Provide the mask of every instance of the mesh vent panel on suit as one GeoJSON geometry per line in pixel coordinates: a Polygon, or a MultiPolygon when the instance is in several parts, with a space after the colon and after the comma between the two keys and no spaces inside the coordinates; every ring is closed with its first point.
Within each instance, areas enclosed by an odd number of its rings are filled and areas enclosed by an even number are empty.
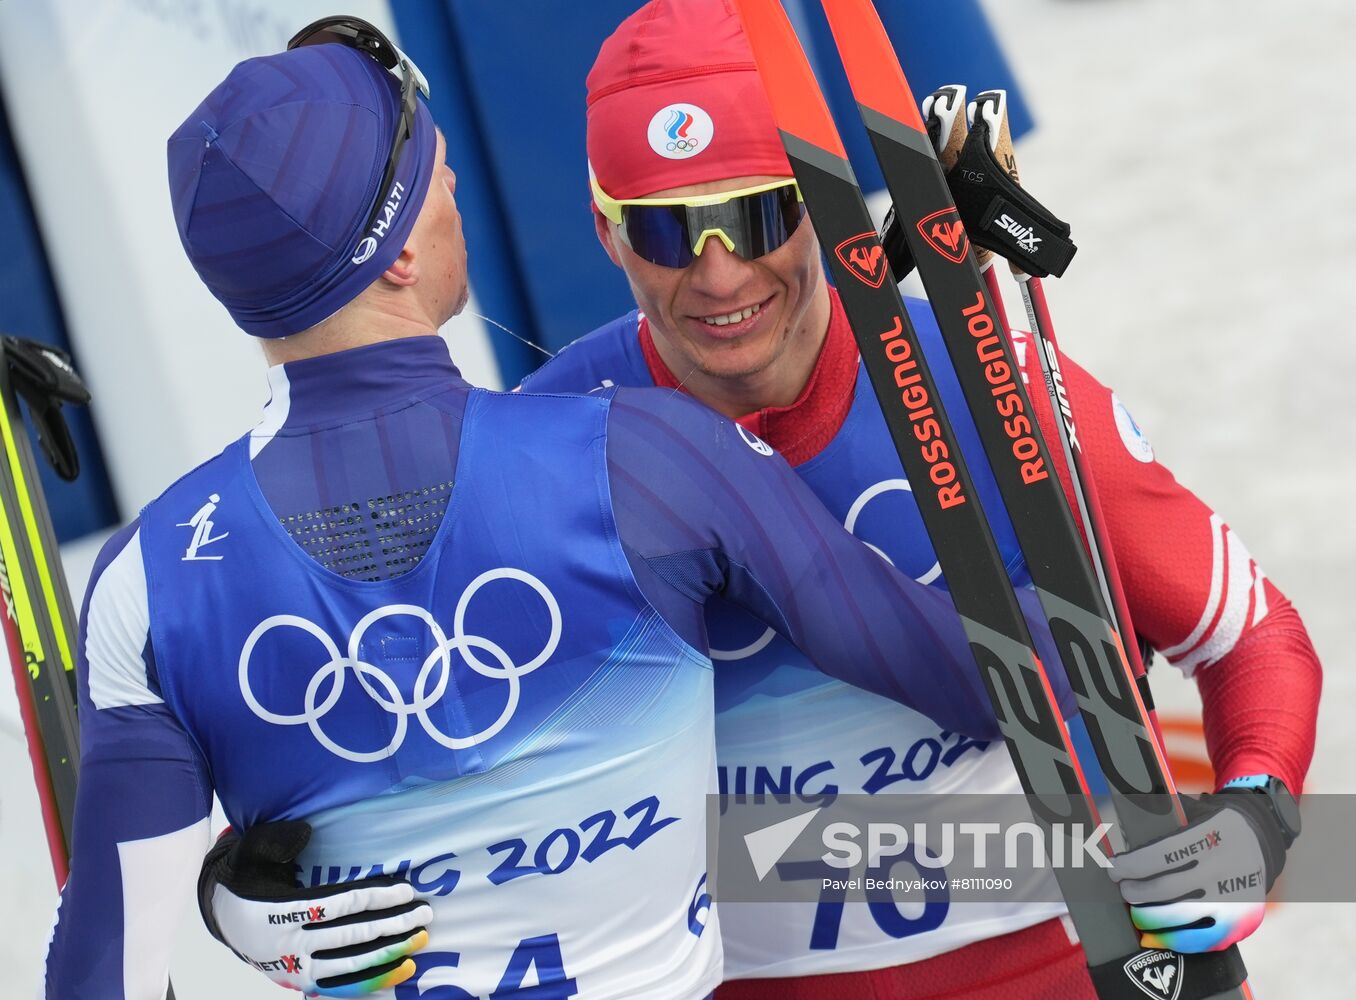
{"type": "Polygon", "coordinates": [[[446,481],[395,494],[352,501],[316,510],[287,515],[280,519],[282,526],[310,557],[333,572],[346,578],[373,581],[386,580],[409,571],[420,561],[442,522],[454,483],[446,481]]]}

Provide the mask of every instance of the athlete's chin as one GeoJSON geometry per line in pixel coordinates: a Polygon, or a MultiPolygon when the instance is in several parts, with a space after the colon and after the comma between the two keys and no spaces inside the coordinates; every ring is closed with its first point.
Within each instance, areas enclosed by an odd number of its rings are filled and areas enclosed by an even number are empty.
{"type": "Polygon", "coordinates": [[[441,321],[444,323],[461,314],[466,307],[469,301],[469,286],[463,282],[458,292],[453,296],[451,308],[445,312],[448,312],[441,321]]]}
{"type": "Polygon", "coordinates": [[[732,335],[718,328],[710,329],[707,324],[697,321],[686,324],[685,337],[689,354],[697,367],[710,376],[720,378],[737,378],[755,375],[769,367],[775,361],[784,342],[779,324],[771,324],[763,328],[732,335]]]}
{"type": "Polygon", "coordinates": [[[763,342],[746,344],[727,342],[706,350],[695,352],[696,366],[709,377],[726,380],[736,380],[749,378],[758,375],[772,365],[777,356],[771,344],[763,342]]]}

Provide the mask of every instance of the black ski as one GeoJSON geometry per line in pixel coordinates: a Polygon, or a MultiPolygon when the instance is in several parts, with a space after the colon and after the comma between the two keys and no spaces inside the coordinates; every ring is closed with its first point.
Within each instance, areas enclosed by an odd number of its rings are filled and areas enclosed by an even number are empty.
{"type": "MultiPolygon", "coordinates": [[[[830,115],[788,19],[777,0],[738,0],[738,5],[789,156],[909,481],[930,486],[913,490],[1036,819],[1048,829],[1054,822],[1096,824],[1096,813],[1046,679],[945,414],[885,258],[830,115]]],[[[1141,966],[1172,964],[1180,972],[1184,959],[1166,952],[1144,952],[1116,888],[1099,868],[1060,868],[1056,872],[1091,965],[1114,969],[1117,975],[1098,978],[1099,996],[1142,998],[1144,987],[1134,976],[1141,966]]],[[[939,240],[961,263],[969,258],[955,206],[944,206],[918,221],[934,226],[939,240]]],[[[977,340],[1005,342],[981,298],[960,316],[977,340]]],[[[916,133],[927,141],[906,89],[887,106],[908,111],[916,133]]],[[[945,182],[933,159],[933,173],[948,203],[945,182]]],[[[888,65],[872,68],[879,81],[888,82],[888,65]]],[[[1019,370],[1008,359],[1010,381],[1020,384],[1019,370]]],[[[1208,997],[1220,992],[1189,990],[1181,996],[1208,997]]],[[[1040,444],[1029,460],[1041,457],[1040,444]]]]}
{"type": "MultiPolygon", "coordinates": [[[[903,231],[911,249],[1001,493],[1115,803],[1118,822],[1129,845],[1136,846],[1176,830],[1187,822],[1136,683],[1136,672],[1081,541],[1025,389],[1001,319],[982,278],[938,159],[893,49],[870,0],[821,0],[903,231]]],[[[1239,997],[1247,995],[1246,972],[1236,947],[1219,955],[1186,957],[1181,969],[1180,996],[1239,997]]],[[[1135,978],[1133,968],[1098,959],[1085,936],[1084,943],[1098,988],[1135,978]]]]}

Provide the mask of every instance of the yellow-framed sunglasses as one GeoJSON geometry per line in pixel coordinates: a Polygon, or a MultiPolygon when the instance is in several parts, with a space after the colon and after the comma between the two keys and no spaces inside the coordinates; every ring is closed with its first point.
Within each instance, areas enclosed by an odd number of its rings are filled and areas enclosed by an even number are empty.
{"type": "Polygon", "coordinates": [[[607,220],[618,226],[622,239],[629,248],[644,260],[663,267],[684,268],[700,255],[708,238],[715,236],[730,252],[751,260],[772,252],[787,242],[805,216],[804,203],[795,180],[789,178],[738,190],[688,198],[616,200],[605,194],[590,170],[590,182],[596,207],[607,220]]]}

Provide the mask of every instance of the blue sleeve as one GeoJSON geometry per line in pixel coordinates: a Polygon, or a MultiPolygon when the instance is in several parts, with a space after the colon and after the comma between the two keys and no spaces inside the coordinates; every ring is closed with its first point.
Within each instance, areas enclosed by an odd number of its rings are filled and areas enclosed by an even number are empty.
{"type": "Polygon", "coordinates": [[[615,386],[653,386],[653,381],[638,338],[639,311],[632,310],[568,344],[535,371],[523,379],[522,390],[538,393],[590,393],[615,386]]]}
{"type": "Polygon", "coordinates": [[[204,761],[180,724],[163,702],[148,630],[148,613],[137,523],[112,537],[98,558],[82,610],[77,655],[81,752],[70,874],[62,893],[45,967],[44,996],[52,1000],[159,1000],[164,996],[175,924],[189,899],[207,842],[212,793],[204,761]]]}
{"type": "MultiPolygon", "coordinates": [[[[609,473],[619,532],[645,593],[668,616],[676,593],[696,607],[716,593],[751,612],[800,648],[824,673],[913,707],[949,729],[988,739],[998,735],[993,712],[950,595],[904,576],[846,531],[779,455],[753,435],[679,393],[654,389],[621,389],[614,396],[608,436],[609,473]]],[[[1043,662],[1056,662],[1047,632],[1039,628],[1035,639],[1043,662]]],[[[1073,704],[1060,671],[1050,672],[1062,705],[1073,704]]],[[[1034,610],[1034,595],[1025,596],[1034,610]]]]}

